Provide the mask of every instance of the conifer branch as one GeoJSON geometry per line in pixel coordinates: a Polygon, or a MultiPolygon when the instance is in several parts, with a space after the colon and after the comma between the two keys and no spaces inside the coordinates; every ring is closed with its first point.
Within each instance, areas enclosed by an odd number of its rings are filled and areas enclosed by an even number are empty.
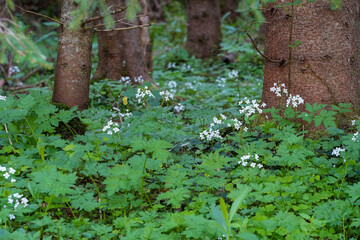
{"type": "MultiPolygon", "coordinates": [[[[85,28],[85,30],[87,30],[100,27],[102,26],[106,26],[104,25],[106,24],[102,23],[100,24],[99,24],[91,26],[85,28]]],[[[113,22],[115,23],[119,23],[125,20],[127,20],[127,18],[123,18],[119,19],[113,22]]],[[[143,17],[148,15],[146,14],[141,15],[135,16],[138,17],[143,17]]]]}
{"type": "Polygon", "coordinates": [[[24,12],[35,15],[40,16],[49,20],[57,23],[61,25],[64,25],[61,22],[55,19],[45,15],[38,13],[28,10],[25,9],[17,5],[14,5],[18,8],[24,12]]]}
{"type": "Polygon", "coordinates": [[[152,25],[153,24],[144,24],[142,25],[138,25],[130,27],[118,28],[111,29],[97,30],[96,31],[100,32],[104,32],[117,31],[128,30],[138,28],[148,27],[152,25]]]}
{"type": "MultiPolygon", "coordinates": [[[[85,19],[84,23],[88,23],[94,21],[99,20],[104,18],[104,16],[100,15],[101,16],[96,16],[91,18],[85,19]]],[[[123,11],[127,9],[127,7],[123,7],[125,8],[121,8],[110,12],[111,15],[122,12],[123,11]]]]}

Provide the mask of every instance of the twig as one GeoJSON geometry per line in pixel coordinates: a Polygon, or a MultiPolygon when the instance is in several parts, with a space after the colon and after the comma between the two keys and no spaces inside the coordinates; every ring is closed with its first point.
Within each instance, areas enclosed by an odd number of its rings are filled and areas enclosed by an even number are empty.
{"type": "Polygon", "coordinates": [[[131,27],[119,28],[110,29],[100,30],[95,30],[99,32],[104,32],[117,31],[128,30],[138,28],[148,27],[152,25],[153,24],[146,24],[142,25],[139,25],[131,27]]]}
{"type": "MultiPolygon", "coordinates": [[[[277,63],[283,65],[286,61],[284,59],[280,60],[275,60],[268,57],[259,50],[255,42],[252,38],[245,26],[245,28],[244,31],[249,38],[254,47],[259,54],[264,58],[270,62],[277,63]]],[[[252,21],[250,28],[248,29],[252,29],[251,28],[253,24],[253,23],[252,21]]]]}
{"type": "Polygon", "coordinates": [[[61,22],[55,19],[45,15],[31,11],[25,9],[17,5],[14,5],[18,8],[27,13],[35,15],[40,16],[47,19],[55,22],[61,25],[64,25],[61,22]]]}
{"type": "MultiPolygon", "coordinates": [[[[106,24],[103,23],[101,24],[99,24],[91,26],[85,28],[85,30],[87,30],[103,26],[106,24]]],[[[127,19],[128,18],[122,18],[120,19],[119,19],[115,21],[114,22],[114,23],[118,23],[123,21],[127,19]]],[[[143,15],[139,15],[135,17],[141,17],[146,16],[145,14],[143,15]]]]}
{"type": "Polygon", "coordinates": [[[36,84],[23,86],[13,87],[8,90],[12,91],[20,90],[24,89],[33,88],[40,86],[44,86],[45,84],[45,80],[44,80],[40,81],[40,82],[36,84]]]}
{"type": "MultiPolygon", "coordinates": [[[[94,21],[104,18],[104,16],[100,15],[101,16],[96,16],[91,18],[85,19],[84,23],[88,23],[94,21]]],[[[125,8],[121,8],[113,11],[109,13],[112,15],[123,11],[126,10],[126,6],[125,8]]]]}
{"type": "Polygon", "coordinates": [[[22,82],[27,79],[42,68],[39,67],[37,68],[36,68],[26,75],[17,81],[18,82],[22,82]]]}
{"type": "MultiPolygon", "coordinates": [[[[5,125],[4,123],[4,127],[7,134],[9,135],[8,130],[7,127],[6,123],[5,125]]],[[[11,136],[8,136],[8,139],[11,146],[13,145],[11,140],[10,137],[11,136]]]]}

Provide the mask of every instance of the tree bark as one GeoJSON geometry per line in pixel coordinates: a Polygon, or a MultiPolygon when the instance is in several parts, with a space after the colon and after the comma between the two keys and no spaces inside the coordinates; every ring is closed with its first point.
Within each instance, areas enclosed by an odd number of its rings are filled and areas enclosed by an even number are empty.
{"type": "Polygon", "coordinates": [[[188,0],[188,27],[186,47],[190,54],[194,55],[199,58],[207,58],[213,56],[218,52],[222,37],[221,32],[221,26],[220,5],[219,0],[188,0]]]}
{"type": "Polygon", "coordinates": [[[314,3],[307,3],[298,10],[293,18],[282,9],[274,6],[285,3],[280,1],[273,4],[268,4],[264,13],[266,20],[266,32],[265,55],[271,59],[284,60],[282,64],[266,61],[264,71],[264,81],[262,99],[269,106],[278,106],[278,98],[269,90],[273,83],[284,83],[292,95],[298,94],[308,103],[336,104],[342,102],[351,102],[355,107],[360,108],[360,90],[359,86],[360,72],[360,36],[359,27],[360,19],[359,0],[343,0],[343,8],[332,12],[328,0],[319,0],[314,3]],[[291,48],[288,46],[296,41],[302,41],[297,47],[291,48]],[[292,41],[289,40],[292,25],[292,41]]]}
{"type": "MultiPolygon", "coordinates": [[[[120,80],[122,76],[128,76],[133,80],[141,75],[144,80],[153,82],[149,74],[149,70],[146,64],[148,61],[146,58],[147,54],[143,52],[140,34],[141,30],[138,28],[118,31],[102,32],[97,32],[99,52],[98,54],[99,58],[98,66],[93,79],[107,78],[114,80],[120,80]]],[[[118,9],[120,7],[124,8],[126,5],[126,0],[107,0],[107,5],[112,6],[112,10],[118,9]]],[[[134,22],[122,21],[124,22],[115,23],[115,28],[124,28],[135,25],[139,25],[139,21],[137,17],[134,22]]],[[[114,15],[114,19],[121,19],[125,18],[125,11],[114,15]]]]}
{"type": "Polygon", "coordinates": [[[89,100],[89,85],[91,69],[91,55],[93,31],[82,28],[76,29],[70,29],[69,24],[75,17],[70,13],[75,10],[78,6],[75,0],[63,0],[61,8],[61,17],[60,19],[63,24],[60,28],[58,47],[58,53],[56,65],[54,91],[52,101],[55,103],[60,103],[72,107],[77,105],[79,110],[87,109],[89,100]]]}

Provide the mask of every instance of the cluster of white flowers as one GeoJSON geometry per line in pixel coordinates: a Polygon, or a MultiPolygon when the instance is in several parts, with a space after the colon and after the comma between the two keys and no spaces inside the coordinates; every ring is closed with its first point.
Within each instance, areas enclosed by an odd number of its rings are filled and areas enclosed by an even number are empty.
{"type": "MultiPolygon", "coordinates": [[[[123,83],[129,85],[131,84],[131,80],[129,76],[122,76],[120,80],[123,83]]],[[[139,76],[134,78],[134,83],[140,84],[140,86],[143,82],[144,84],[144,80],[142,76],[141,75],[139,76]]]]}
{"type": "Polygon", "coordinates": [[[173,81],[170,81],[167,83],[168,87],[170,90],[169,91],[173,93],[175,93],[176,92],[177,82],[172,80],[173,81]]]}
{"type": "Polygon", "coordinates": [[[178,103],[178,104],[174,106],[174,111],[175,113],[179,113],[180,111],[184,111],[184,106],[180,103],[178,103]]]}
{"type": "Polygon", "coordinates": [[[174,98],[174,94],[166,90],[164,90],[159,93],[159,94],[164,97],[165,102],[166,101],[170,101],[169,100],[174,98]]]}
{"type": "Polygon", "coordinates": [[[18,66],[12,66],[9,68],[9,72],[11,76],[12,75],[15,73],[21,72],[20,71],[20,70],[18,66]]]}
{"type": "Polygon", "coordinates": [[[293,97],[291,93],[287,99],[286,106],[287,108],[290,105],[295,108],[297,108],[300,104],[304,104],[304,100],[298,95],[294,96],[293,97]]]}
{"type": "Polygon", "coordinates": [[[217,77],[215,81],[219,87],[223,87],[222,88],[226,86],[226,78],[222,77],[217,77]]]}
{"type": "Polygon", "coordinates": [[[345,152],[345,149],[344,149],[337,147],[333,149],[332,154],[333,155],[338,156],[336,157],[340,156],[341,152],[345,152]]]}
{"type": "Polygon", "coordinates": [[[175,68],[176,67],[176,63],[175,62],[171,63],[173,62],[169,62],[168,65],[168,69],[175,68]]]}
{"type": "MultiPolygon", "coordinates": [[[[121,110],[115,107],[112,108],[117,111],[119,115],[124,119],[122,120],[125,120],[130,117],[134,115],[130,112],[129,111],[127,108],[125,113],[120,112],[122,111],[121,110]]],[[[113,117],[117,117],[116,116],[115,112],[114,114],[112,114],[113,117]]]]}
{"type": "Polygon", "coordinates": [[[359,132],[357,132],[355,133],[354,134],[352,138],[352,141],[357,142],[359,142],[359,132]]]}
{"type": "Polygon", "coordinates": [[[270,91],[275,93],[276,96],[281,97],[283,93],[287,96],[288,96],[288,90],[286,88],[284,83],[282,83],[282,84],[278,86],[277,83],[274,83],[273,87],[270,88],[270,91]]]}
{"type": "MultiPolygon", "coordinates": [[[[14,211],[16,211],[18,207],[22,205],[24,207],[28,206],[28,204],[29,200],[26,198],[22,196],[24,195],[17,193],[13,193],[15,194],[10,194],[7,198],[7,203],[13,205],[14,209],[14,211]]],[[[16,170],[15,169],[11,167],[7,168],[3,166],[0,165],[0,172],[3,172],[2,176],[6,179],[9,179],[10,176],[15,174],[16,170]]],[[[10,213],[9,218],[11,220],[15,219],[15,215],[10,213]]],[[[16,182],[16,179],[15,178],[11,178],[10,182],[12,183],[16,182]]],[[[2,207],[6,208],[9,206],[5,205],[2,207]]]]}
{"type": "Polygon", "coordinates": [[[221,138],[219,130],[214,130],[211,128],[207,129],[209,130],[204,130],[204,131],[200,133],[200,139],[202,140],[207,139],[205,140],[211,141],[213,137],[214,138],[218,138],[222,139],[222,136],[221,138]]]}
{"type": "Polygon", "coordinates": [[[193,69],[190,65],[184,64],[182,66],[182,70],[185,71],[193,71],[193,69]]]}
{"type": "Polygon", "coordinates": [[[109,120],[107,123],[107,125],[103,127],[102,131],[107,133],[109,135],[113,135],[111,134],[116,133],[120,131],[119,126],[120,125],[116,122],[111,121],[113,120],[109,120]]]}
{"type": "Polygon", "coordinates": [[[234,79],[238,77],[238,71],[234,70],[233,70],[228,73],[228,77],[231,79],[234,79]]]}
{"type": "MultiPolygon", "coordinates": [[[[233,118],[235,119],[232,119],[234,126],[235,129],[238,130],[240,129],[243,124],[242,125],[242,121],[241,123],[237,118],[233,118]]],[[[231,125],[232,124],[228,123],[228,127],[231,127],[231,125]]],[[[246,130],[247,132],[247,129],[245,126],[246,130]]]]}
{"type": "MultiPolygon", "coordinates": [[[[14,168],[10,167],[8,169],[5,167],[0,165],[0,172],[3,172],[2,176],[6,179],[8,179],[10,176],[15,174],[16,170],[14,168]]],[[[11,183],[16,182],[16,179],[12,178],[11,179],[10,181],[13,182],[11,183]]]]}
{"type": "Polygon", "coordinates": [[[353,127],[356,123],[356,120],[352,120],[351,123],[353,127]]]}
{"type": "Polygon", "coordinates": [[[250,101],[246,96],[244,99],[239,102],[239,105],[247,104],[246,105],[241,107],[239,111],[241,113],[239,114],[244,114],[248,117],[249,117],[257,112],[261,114],[264,111],[261,109],[266,107],[266,105],[265,103],[261,103],[261,106],[260,103],[259,104],[258,100],[252,100],[250,101]]]}
{"type": "MultiPolygon", "coordinates": [[[[213,121],[210,125],[208,130],[204,130],[204,131],[200,133],[200,139],[202,140],[206,139],[210,141],[213,138],[218,138],[223,139],[221,138],[219,130],[214,130],[215,126],[219,129],[226,126],[229,127],[233,127],[237,130],[239,130],[243,125],[243,123],[236,118],[227,120],[227,118],[224,114],[220,114],[220,116],[218,117],[213,117],[213,121]]],[[[244,126],[243,131],[247,132],[249,128],[245,127],[244,126]]]]}
{"type": "Polygon", "coordinates": [[[0,94],[0,100],[5,101],[6,100],[6,96],[1,96],[0,94]]]}
{"type": "MultiPolygon", "coordinates": [[[[120,131],[120,129],[124,127],[125,126],[119,126],[121,125],[117,122],[115,122],[111,119],[107,122],[106,126],[103,127],[102,131],[108,133],[106,134],[111,135],[120,131]]],[[[124,121],[134,115],[127,109],[125,113],[122,113],[121,110],[115,107],[112,108],[118,112],[119,113],[113,113],[112,116],[114,118],[117,116],[121,116],[123,121],[124,121]]],[[[130,124],[127,125],[130,126],[130,124]]]]}
{"type": "Polygon", "coordinates": [[[188,89],[190,89],[196,91],[196,88],[192,82],[187,82],[183,85],[188,89]]]}
{"type": "Polygon", "coordinates": [[[139,104],[140,103],[141,103],[143,99],[147,96],[155,98],[151,91],[149,90],[147,86],[143,87],[145,88],[139,88],[137,89],[137,93],[135,97],[137,98],[139,104]]]}
{"type": "Polygon", "coordinates": [[[134,78],[134,82],[140,84],[140,85],[144,83],[144,80],[142,76],[141,75],[139,76],[134,78]]]}
{"type": "Polygon", "coordinates": [[[242,156],[240,161],[238,161],[238,164],[241,164],[243,166],[249,166],[253,168],[257,167],[258,168],[260,169],[263,168],[263,165],[257,162],[259,162],[259,156],[256,154],[253,156],[251,154],[247,154],[242,156]],[[251,161],[252,156],[254,159],[256,161],[251,161]]]}
{"type": "Polygon", "coordinates": [[[124,77],[123,75],[120,80],[123,84],[127,84],[127,85],[131,84],[131,80],[130,77],[126,76],[124,77]]]}

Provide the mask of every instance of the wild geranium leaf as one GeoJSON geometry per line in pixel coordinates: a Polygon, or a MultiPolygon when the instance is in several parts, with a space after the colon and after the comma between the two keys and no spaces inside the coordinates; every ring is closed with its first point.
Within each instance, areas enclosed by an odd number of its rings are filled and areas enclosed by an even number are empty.
{"type": "Polygon", "coordinates": [[[141,139],[137,139],[133,141],[131,145],[133,152],[140,150],[145,150],[145,153],[153,153],[152,157],[158,159],[163,162],[167,160],[167,159],[170,155],[169,151],[166,149],[171,148],[174,146],[172,144],[166,141],[155,139],[151,139],[147,141],[141,139]]]}
{"type": "Polygon", "coordinates": [[[109,172],[109,176],[105,179],[104,183],[106,186],[106,191],[107,189],[109,195],[111,195],[121,190],[127,190],[125,191],[135,190],[139,190],[139,189],[141,182],[142,173],[142,169],[134,169],[128,165],[115,165],[109,172]]]}
{"type": "Polygon", "coordinates": [[[249,233],[240,233],[236,235],[237,238],[243,240],[259,240],[259,239],[255,234],[249,233]]]}
{"type": "Polygon", "coordinates": [[[172,205],[175,208],[179,208],[181,205],[185,200],[186,199],[190,197],[190,191],[187,189],[183,187],[179,187],[181,188],[171,189],[164,193],[162,193],[158,196],[157,201],[164,200],[166,200],[166,204],[168,205],[172,205]]]}
{"type": "Polygon", "coordinates": [[[71,199],[71,204],[75,209],[82,210],[89,212],[93,211],[95,209],[100,206],[100,204],[94,197],[94,193],[92,192],[87,192],[89,193],[79,194],[75,194],[70,197],[71,199]]]}
{"type": "Polygon", "coordinates": [[[354,185],[348,187],[345,191],[345,192],[349,194],[351,203],[353,203],[354,204],[356,200],[360,198],[360,183],[357,183],[353,184],[354,185]]]}
{"type": "Polygon", "coordinates": [[[39,171],[31,173],[33,181],[37,183],[37,186],[40,192],[56,196],[74,193],[74,190],[70,188],[73,187],[77,178],[76,173],[68,174],[64,174],[56,170],[55,166],[47,166],[39,171]]]}

